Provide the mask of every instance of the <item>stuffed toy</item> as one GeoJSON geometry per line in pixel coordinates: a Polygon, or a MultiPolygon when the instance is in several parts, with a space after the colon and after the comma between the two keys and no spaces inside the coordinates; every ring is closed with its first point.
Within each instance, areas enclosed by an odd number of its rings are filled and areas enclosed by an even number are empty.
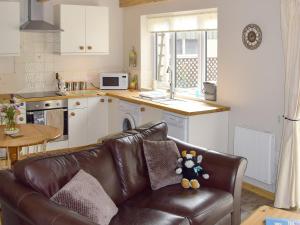
{"type": "Polygon", "coordinates": [[[182,157],[178,159],[179,166],[176,170],[177,175],[178,174],[182,174],[183,178],[181,182],[182,187],[186,189],[192,188],[194,189],[198,189],[200,188],[200,184],[197,178],[201,175],[205,180],[209,179],[209,176],[203,169],[200,165],[202,161],[202,156],[200,155],[197,156],[196,151],[190,151],[188,154],[187,151],[182,151],[181,155],[182,157]]]}

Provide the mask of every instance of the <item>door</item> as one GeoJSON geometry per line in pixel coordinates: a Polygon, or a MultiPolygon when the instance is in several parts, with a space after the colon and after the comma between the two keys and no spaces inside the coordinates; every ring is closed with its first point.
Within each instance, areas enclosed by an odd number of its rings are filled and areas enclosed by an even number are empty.
{"type": "Polygon", "coordinates": [[[75,147],[87,145],[87,131],[88,117],[87,108],[83,108],[81,109],[75,109],[69,110],[69,147],[75,147]]]}
{"type": "Polygon", "coordinates": [[[146,124],[150,122],[157,122],[162,120],[163,113],[162,110],[153,107],[141,105],[140,110],[141,111],[140,116],[141,116],[140,121],[140,125],[142,125],[146,124]]]}
{"type": "Polygon", "coordinates": [[[60,33],[61,37],[61,53],[84,53],[86,52],[85,43],[85,8],[84,6],[76,5],[61,5],[60,12],[60,24],[61,28],[65,31],[60,33]]]}
{"type": "Polygon", "coordinates": [[[0,56],[19,55],[20,53],[20,29],[19,31],[20,23],[20,3],[18,2],[13,2],[1,1],[0,4],[0,28],[1,32],[0,39],[0,56]]]}
{"type": "Polygon", "coordinates": [[[105,97],[90,97],[92,98],[88,98],[88,129],[87,127],[88,133],[87,137],[88,143],[89,144],[96,144],[98,139],[108,135],[108,109],[107,98],[105,97]]]}
{"type": "Polygon", "coordinates": [[[108,54],[109,52],[109,11],[108,7],[86,6],[86,52],[89,53],[99,53],[108,54]]]}
{"type": "Polygon", "coordinates": [[[108,130],[109,134],[113,134],[119,132],[121,132],[121,125],[120,127],[121,121],[119,107],[119,99],[114,98],[110,97],[108,97],[108,123],[109,121],[108,130]]]}

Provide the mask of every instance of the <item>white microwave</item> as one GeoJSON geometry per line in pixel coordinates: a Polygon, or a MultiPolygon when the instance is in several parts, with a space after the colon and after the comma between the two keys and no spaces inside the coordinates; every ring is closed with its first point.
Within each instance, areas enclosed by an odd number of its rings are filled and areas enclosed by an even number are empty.
{"type": "Polygon", "coordinates": [[[101,73],[100,76],[100,89],[105,90],[124,90],[128,89],[128,74],[124,73],[101,73]]]}

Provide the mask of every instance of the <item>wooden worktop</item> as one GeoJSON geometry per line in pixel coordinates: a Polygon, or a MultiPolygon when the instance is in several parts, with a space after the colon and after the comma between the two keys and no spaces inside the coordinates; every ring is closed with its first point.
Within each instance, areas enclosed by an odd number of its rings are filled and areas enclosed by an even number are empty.
{"type": "Polygon", "coordinates": [[[230,111],[230,107],[223,106],[212,103],[204,102],[206,101],[201,101],[185,100],[186,104],[182,106],[174,106],[139,98],[139,91],[119,90],[114,91],[112,90],[105,91],[99,90],[86,90],[82,91],[73,91],[67,92],[67,96],[60,96],[40,98],[20,99],[25,102],[40,101],[63,99],[78,98],[90,97],[103,96],[107,96],[116,98],[133,103],[138,104],[149,106],[163,110],[183,115],[188,116],[198,115],[219,112],[226,111],[230,111]],[[185,106],[190,103],[188,108],[185,106]]]}
{"type": "Polygon", "coordinates": [[[174,106],[156,102],[145,99],[143,99],[139,98],[139,93],[141,92],[135,91],[110,91],[106,93],[108,96],[117,98],[121,100],[127,101],[132,103],[141,104],[149,106],[167,111],[183,115],[190,116],[204,114],[212,113],[217,112],[228,111],[231,109],[228,107],[222,106],[201,101],[184,100],[186,101],[185,106],[179,106],[174,106]],[[190,103],[188,109],[186,106],[189,102],[190,103]]]}

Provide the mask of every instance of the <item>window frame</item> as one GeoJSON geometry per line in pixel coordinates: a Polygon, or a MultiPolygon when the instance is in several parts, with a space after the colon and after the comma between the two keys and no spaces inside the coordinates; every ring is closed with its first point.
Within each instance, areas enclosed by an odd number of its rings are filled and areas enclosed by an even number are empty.
{"type": "Polygon", "coordinates": [[[193,57],[197,56],[198,60],[200,60],[199,65],[200,65],[198,69],[202,80],[199,79],[198,87],[202,93],[203,87],[203,82],[207,81],[207,49],[208,31],[214,31],[218,32],[219,31],[216,29],[213,30],[199,30],[183,31],[179,31],[157,32],[153,33],[153,40],[154,45],[152,48],[153,52],[154,72],[154,79],[157,84],[157,89],[167,90],[171,87],[165,82],[159,81],[158,76],[159,76],[158,71],[158,33],[170,33],[173,35],[172,42],[172,51],[171,55],[173,56],[171,61],[170,66],[172,70],[172,77],[175,88],[174,87],[175,95],[177,95],[194,98],[200,98],[189,94],[184,94],[184,88],[180,88],[176,87],[177,85],[177,69],[176,62],[178,58],[182,57],[189,57],[193,58],[193,57]],[[198,54],[185,54],[186,51],[184,47],[185,42],[186,38],[182,39],[182,52],[183,54],[177,55],[176,48],[177,50],[177,35],[181,32],[199,32],[199,43],[198,54]]]}

